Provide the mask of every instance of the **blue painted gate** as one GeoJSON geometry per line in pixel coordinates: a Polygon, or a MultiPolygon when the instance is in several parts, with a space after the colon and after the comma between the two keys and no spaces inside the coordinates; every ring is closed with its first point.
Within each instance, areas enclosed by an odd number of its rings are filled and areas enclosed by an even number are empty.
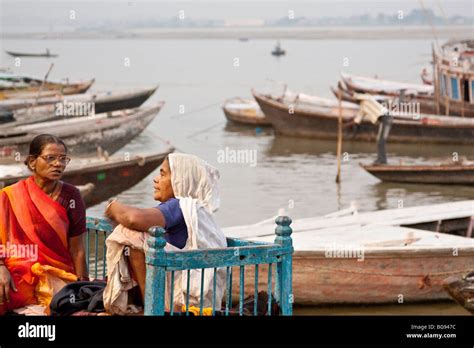
{"type": "MultiPolygon", "coordinates": [[[[232,295],[233,273],[237,270],[239,274],[239,298],[237,315],[244,315],[245,285],[246,279],[245,275],[246,267],[253,267],[253,292],[254,298],[253,315],[257,315],[257,305],[259,286],[259,272],[265,267],[267,285],[265,289],[268,295],[266,315],[272,315],[272,299],[278,304],[282,315],[292,315],[293,294],[292,289],[292,257],[293,251],[291,235],[291,218],[283,216],[276,218],[277,227],[275,229],[276,238],[274,243],[251,242],[227,237],[227,248],[184,251],[165,251],[166,240],[164,238],[165,230],[160,227],[153,227],[149,229],[148,248],[146,256],[147,270],[145,305],[145,315],[165,315],[165,300],[166,278],[171,279],[170,308],[169,315],[174,315],[173,295],[175,272],[181,271],[187,272],[186,310],[184,315],[189,315],[189,274],[192,269],[201,269],[201,292],[199,314],[203,314],[203,288],[204,272],[213,272],[213,289],[212,314],[228,315],[232,314],[232,295]],[[216,308],[216,271],[223,268],[226,273],[225,308],[216,308]],[[166,277],[169,271],[171,277],[166,277]]],[[[87,217],[86,253],[90,277],[96,278],[106,278],[106,266],[105,262],[106,250],[105,239],[112,230],[111,226],[106,220],[87,217]]]]}

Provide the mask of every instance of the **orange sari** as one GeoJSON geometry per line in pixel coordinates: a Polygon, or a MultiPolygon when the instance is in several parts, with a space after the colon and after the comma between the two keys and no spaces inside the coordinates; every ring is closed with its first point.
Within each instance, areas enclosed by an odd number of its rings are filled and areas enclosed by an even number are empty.
{"type": "Polygon", "coordinates": [[[36,259],[29,258],[11,252],[0,256],[5,257],[5,264],[18,291],[16,292],[10,289],[10,301],[0,305],[0,314],[13,309],[36,303],[35,290],[38,279],[31,271],[31,266],[37,262],[43,265],[49,265],[74,274],[74,269],[71,256],[68,249],[68,236],[69,222],[66,209],[43,192],[35,182],[33,176],[21,181],[0,191],[0,242],[4,247],[4,252],[7,246],[20,250],[20,246],[36,249],[36,259]]]}

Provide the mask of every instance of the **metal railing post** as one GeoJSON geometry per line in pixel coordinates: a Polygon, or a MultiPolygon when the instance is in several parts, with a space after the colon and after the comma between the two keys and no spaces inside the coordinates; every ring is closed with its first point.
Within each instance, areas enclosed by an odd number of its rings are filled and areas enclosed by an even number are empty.
{"type": "MultiPolygon", "coordinates": [[[[292,279],[292,251],[289,253],[282,254],[282,260],[277,264],[275,297],[280,304],[282,315],[292,315],[293,300],[292,279]]],[[[276,227],[275,232],[276,236],[275,240],[275,244],[279,244],[283,248],[292,248],[292,240],[291,236],[292,232],[290,225],[292,221],[288,216],[279,216],[275,221],[278,226],[276,227]]]]}
{"type": "Polygon", "coordinates": [[[146,280],[145,303],[145,315],[164,315],[165,307],[165,293],[166,271],[166,267],[164,263],[166,256],[164,249],[166,245],[166,241],[164,238],[165,230],[160,227],[152,227],[148,230],[149,236],[147,241],[149,248],[146,254],[146,280]]]}

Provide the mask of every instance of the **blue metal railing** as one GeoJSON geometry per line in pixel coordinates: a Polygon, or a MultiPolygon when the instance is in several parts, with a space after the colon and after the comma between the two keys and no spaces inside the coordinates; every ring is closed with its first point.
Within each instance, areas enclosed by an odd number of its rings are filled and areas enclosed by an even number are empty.
{"type": "MultiPolygon", "coordinates": [[[[243,315],[246,287],[250,289],[247,293],[254,296],[253,307],[249,314],[258,315],[259,277],[267,271],[267,304],[266,315],[272,315],[272,303],[276,302],[279,306],[282,315],[292,315],[293,296],[292,291],[292,257],[293,251],[291,235],[291,218],[281,216],[276,219],[275,243],[251,242],[237,239],[227,238],[227,248],[183,251],[165,251],[166,240],[164,238],[165,230],[160,227],[153,227],[149,229],[148,248],[146,256],[147,270],[145,304],[145,315],[164,315],[167,278],[170,283],[169,304],[169,315],[175,315],[174,296],[175,272],[186,271],[187,276],[185,306],[185,315],[189,315],[190,294],[190,270],[201,270],[201,281],[199,305],[199,315],[204,312],[204,281],[205,273],[212,272],[212,314],[231,315],[243,315]],[[225,269],[225,283],[224,308],[217,308],[216,297],[217,275],[218,269],[225,269]],[[232,308],[232,300],[233,290],[238,293],[238,312],[232,308]],[[246,278],[246,267],[253,267],[253,281],[249,280],[250,275],[246,278]],[[232,277],[237,270],[239,275],[237,284],[237,277],[232,277]]],[[[97,278],[101,274],[104,279],[106,274],[105,250],[105,239],[112,229],[108,221],[87,217],[87,251],[90,277],[97,278]],[[93,246],[94,254],[90,250],[93,246]]]]}

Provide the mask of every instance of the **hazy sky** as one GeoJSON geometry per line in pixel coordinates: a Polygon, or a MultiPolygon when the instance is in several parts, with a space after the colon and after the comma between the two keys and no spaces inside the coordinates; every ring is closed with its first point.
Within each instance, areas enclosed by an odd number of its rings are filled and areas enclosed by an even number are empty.
{"type": "MultiPolygon", "coordinates": [[[[347,0],[280,1],[276,0],[230,0],[208,1],[201,0],[185,1],[176,0],[172,1],[150,0],[133,1],[115,0],[104,0],[100,1],[86,0],[79,1],[75,0],[0,0],[0,7],[2,26],[6,27],[15,26],[26,26],[71,24],[69,18],[70,11],[74,10],[76,14],[75,26],[89,25],[95,23],[106,22],[152,20],[162,18],[176,17],[180,10],[184,10],[185,16],[189,18],[201,19],[256,18],[271,19],[288,16],[288,11],[293,9],[295,16],[316,17],[340,16],[345,17],[367,13],[374,15],[380,13],[395,14],[400,10],[408,12],[412,10],[421,8],[419,0],[404,0],[400,1],[386,0],[371,1],[347,0]]],[[[436,14],[450,16],[456,15],[473,16],[474,10],[474,0],[422,0],[424,6],[433,10],[436,14]]]]}

